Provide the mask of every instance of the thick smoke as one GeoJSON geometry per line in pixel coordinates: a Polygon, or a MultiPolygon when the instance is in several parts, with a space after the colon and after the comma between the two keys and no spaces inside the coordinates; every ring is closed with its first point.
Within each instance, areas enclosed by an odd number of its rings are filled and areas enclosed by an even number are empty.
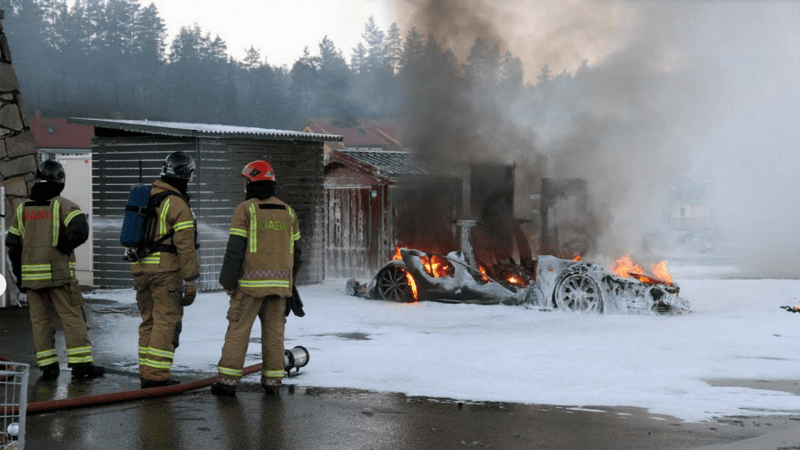
{"type": "Polygon", "coordinates": [[[516,216],[531,214],[529,197],[542,177],[587,179],[593,254],[612,258],[628,253],[646,263],[674,256],[707,263],[709,257],[733,263],[752,276],[798,276],[800,272],[800,182],[800,2],[693,2],[587,1],[430,1],[397,1],[399,24],[433,36],[463,62],[476,37],[483,37],[521,57],[530,84],[544,63],[556,73],[567,71],[572,82],[564,93],[555,82],[544,111],[524,111],[511,99],[491,100],[493,93],[476,92],[473,85],[451,85],[448,92],[433,92],[419,85],[415,95],[410,95],[406,114],[412,114],[406,144],[434,155],[439,167],[466,167],[475,162],[517,163],[516,216]],[[697,221],[706,221],[705,230],[678,231],[674,225],[680,214],[673,195],[686,187],[685,178],[698,194],[683,202],[697,221]]]}

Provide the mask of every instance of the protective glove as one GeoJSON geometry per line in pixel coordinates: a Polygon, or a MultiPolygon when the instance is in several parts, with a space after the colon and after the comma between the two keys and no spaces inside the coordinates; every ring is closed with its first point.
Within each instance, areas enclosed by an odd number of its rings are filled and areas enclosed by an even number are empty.
{"type": "Polygon", "coordinates": [[[292,288],[292,296],[287,299],[286,303],[285,316],[289,316],[290,310],[296,317],[302,317],[306,314],[303,310],[303,304],[300,297],[298,291],[294,285],[292,288]]]}
{"type": "Polygon", "coordinates": [[[194,301],[196,297],[196,282],[185,282],[183,296],[181,300],[181,305],[185,307],[186,306],[190,306],[194,301]]]}

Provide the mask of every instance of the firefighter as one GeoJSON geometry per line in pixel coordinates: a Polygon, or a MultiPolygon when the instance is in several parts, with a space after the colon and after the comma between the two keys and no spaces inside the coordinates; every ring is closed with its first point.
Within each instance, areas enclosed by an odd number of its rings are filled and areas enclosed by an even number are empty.
{"type": "Polygon", "coordinates": [[[185,306],[191,305],[196,296],[196,281],[199,277],[199,268],[196,250],[196,222],[189,204],[188,184],[192,177],[195,167],[194,159],[182,152],[173,152],[165,158],[159,180],[153,181],[150,197],[169,190],[175,195],[168,195],[156,206],[157,224],[153,239],[158,241],[167,236],[152,253],[131,263],[131,272],[135,280],[136,298],[141,318],[139,329],[139,372],[142,389],[178,384],[179,380],[172,377],[171,370],[185,306]]]}
{"type": "Polygon", "coordinates": [[[219,280],[226,293],[231,297],[227,318],[229,322],[221,357],[218,364],[219,380],[212,385],[211,392],[215,395],[234,395],[243,373],[243,367],[252,327],[257,316],[261,320],[262,363],[261,383],[267,394],[278,392],[284,373],[284,333],[287,310],[287,301],[291,300],[295,277],[301,265],[300,234],[297,216],[293,208],[275,197],[276,181],[273,168],[268,161],[258,160],[245,165],[241,175],[245,178],[246,200],[238,205],[232,216],[228,242],[219,280]]]}
{"type": "Polygon", "coordinates": [[[75,274],[76,261],[74,250],[88,239],[89,228],[86,216],[75,203],[59,195],[65,187],[65,173],[61,164],[52,160],[45,160],[39,166],[29,199],[19,204],[7,235],[6,246],[18,288],[27,294],[37,362],[44,380],[51,380],[58,377],[60,370],[54,337],[55,333],[52,318],[54,311],[60,317],[65,337],[68,364],[74,379],[100,377],[106,372],[103,367],[93,365],[92,347],[89,338],[83,308],[84,301],[75,274]]]}

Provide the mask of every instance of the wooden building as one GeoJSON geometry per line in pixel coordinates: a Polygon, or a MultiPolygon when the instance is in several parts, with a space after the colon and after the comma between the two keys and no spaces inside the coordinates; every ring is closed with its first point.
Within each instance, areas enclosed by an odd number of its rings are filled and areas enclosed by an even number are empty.
{"type": "Polygon", "coordinates": [[[190,202],[198,223],[198,253],[201,269],[200,290],[219,290],[218,278],[227,242],[231,215],[235,207],[244,199],[241,168],[255,159],[267,159],[274,167],[278,183],[277,196],[296,209],[300,221],[304,264],[298,277],[298,283],[318,283],[324,279],[324,242],[325,194],[323,186],[323,143],[327,141],[341,141],[341,136],[249,127],[139,120],[111,120],[87,118],[70,118],[68,123],[94,126],[92,170],[94,249],[94,278],[96,286],[106,288],[133,287],[133,280],[129,272],[129,263],[122,259],[123,249],[119,241],[122,219],[129,191],[133,184],[151,182],[158,179],[164,159],[173,151],[182,151],[194,157],[197,166],[194,178],[189,186],[190,202]]]}
{"type": "Polygon", "coordinates": [[[457,217],[461,210],[461,180],[434,175],[415,159],[412,153],[404,151],[333,150],[325,156],[326,245],[325,260],[326,274],[335,277],[370,277],[391,258],[397,245],[408,246],[428,251],[441,250],[436,244],[454,237],[449,222],[457,217]],[[433,237],[437,242],[425,242],[433,237]],[[445,205],[434,211],[437,205],[445,205]]]}

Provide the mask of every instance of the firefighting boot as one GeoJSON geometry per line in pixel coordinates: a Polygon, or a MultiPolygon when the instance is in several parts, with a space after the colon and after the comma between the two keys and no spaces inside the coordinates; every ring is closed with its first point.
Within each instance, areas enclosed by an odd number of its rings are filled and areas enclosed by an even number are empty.
{"type": "Polygon", "coordinates": [[[211,386],[211,394],[218,396],[235,396],[237,387],[237,380],[234,380],[222,377],[211,386]]]}
{"type": "Polygon", "coordinates": [[[93,365],[90,363],[81,363],[75,364],[72,368],[72,379],[90,378],[88,379],[99,377],[105,375],[106,369],[102,367],[93,365]]]}
{"type": "Polygon", "coordinates": [[[42,371],[41,380],[54,380],[58,378],[60,372],[60,368],[58,362],[50,364],[40,367],[42,371]]]}
{"type": "Polygon", "coordinates": [[[180,383],[180,380],[173,378],[169,378],[165,380],[161,380],[157,381],[143,378],[140,378],[141,384],[141,389],[146,389],[158,387],[170,386],[175,385],[180,383]]]}
{"type": "Polygon", "coordinates": [[[261,380],[262,387],[265,389],[265,393],[271,395],[277,394],[281,386],[281,378],[269,378],[262,375],[261,380]]]}

